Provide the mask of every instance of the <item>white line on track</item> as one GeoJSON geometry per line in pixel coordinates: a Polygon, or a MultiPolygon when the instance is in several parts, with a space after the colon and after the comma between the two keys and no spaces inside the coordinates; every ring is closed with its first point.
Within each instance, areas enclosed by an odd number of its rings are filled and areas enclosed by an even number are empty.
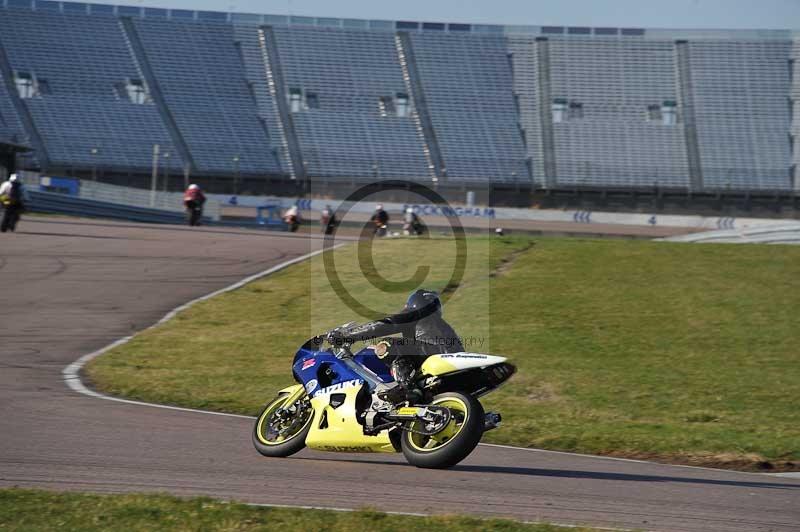
{"type": "MultiPolygon", "coordinates": [[[[251,416],[166,405],[126,399],[106,395],[90,389],[83,384],[80,374],[83,367],[91,360],[114,348],[129,342],[136,335],[130,335],[117,340],[102,348],[81,357],[62,370],[63,379],[69,388],[76,392],[96,398],[123,403],[180,411],[247,419],[256,419],[251,416]]],[[[197,298],[177,307],[169,312],[157,322],[138,332],[142,332],[156,327],[171,319],[177,314],[200,302],[237,289],[252,282],[323,253],[327,249],[321,249],[284,262],[241,280],[229,286],[197,298]]],[[[496,444],[480,443],[481,446],[542,453],[584,457],[603,460],[628,462],[711,471],[755,475],[763,477],[764,473],[745,472],[677,464],[663,464],[642,460],[556,451],[496,444]]],[[[766,475],[793,478],[800,478],[800,473],[770,473],[766,475]]],[[[332,250],[346,244],[342,243],[331,247],[332,250]]]]}
{"type": "MultiPolygon", "coordinates": [[[[69,388],[79,393],[96,398],[125,403],[174,410],[248,419],[254,419],[250,416],[210,411],[158,404],[119,398],[103,394],[88,388],[83,384],[80,374],[82,369],[88,362],[110,350],[130,341],[136,335],[130,335],[119,339],[104,347],[81,357],[63,369],[62,374],[64,380],[69,388]]],[[[281,263],[268,269],[245,278],[229,286],[194,299],[171,310],[157,322],[138,332],[142,332],[156,327],[170,320],[177,314],[200,302],[237,289],[252,282],[282,270],[297,263],[304,261],[324,252],[324,248],[281,263]]],[[[328,249],[334,249],[346,244],[338,244],[328,249]]]]}
{"type": "MultiPolygon", "coordinates": [[[[629,532],[633,529],[616,528],[610,527],[601,527],[589,525],[567,524],[548,521],[538,521],[518,520],[506,517],[498,516],[470,516],[483,520],[499,519],[510,520],[526,524],[544,524],[567,528],[582,528],[587,527],[596,530],[600,530],[616,532],[629,532]]],[[[280,504],[248,503],[243,504],[254,507],[263,507],[267,508],[272,507],[313,510],[324,510],[338,512],[357,512],[361,509],[336,507],[292,505],[280,504]]],[[[391,515],[423,517],[431,517],[432,514],[410,512],[378,510],[381,513],[391,515]]],[[[373,510],[370,508],[364,508],[367,510],[373,510]]]]}
{"type": "Polygon", "coordinates": [[[800,472],[796,473],[762,473],[743,471],[679,464],[668,464],[644,460],[598,455],[594,455],[579,453],[513,446],[497,444],[483,443],[479,443],[483,446],[551,454],[582,457],[603,460],[635,463],[701,470],[717,472],[734,473],[752,475],[763,477],[763,475],[793,477],[800,478],[800,472]]]}

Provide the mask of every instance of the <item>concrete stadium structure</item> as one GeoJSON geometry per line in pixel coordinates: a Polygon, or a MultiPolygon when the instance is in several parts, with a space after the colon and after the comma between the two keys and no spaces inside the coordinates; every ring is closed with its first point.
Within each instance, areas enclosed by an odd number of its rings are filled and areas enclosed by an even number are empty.
{"type": "Polygon", "coordinates": [[[303,183],[305,188],[388,179],[408,179],[444,187],[503,188],[527,191],[644,191],[658,197],[670,190],[687,196],[732,193],[786,196],[797,209],[800,115],[800,75],[793,71],[800,52],[800,34],[788,31],[724,31],[482,25],[296,17],[162,9],[38,0],[2,0],[0,13],[0,125],[14,141],[34,148],[21,165],[51,174],[87,176],[142,185],[153,169],[153,144],[159,144],[158,167],[181,186],[184,173],[205,180],[211,189],[263,192],[269,186],[303,183]]]}

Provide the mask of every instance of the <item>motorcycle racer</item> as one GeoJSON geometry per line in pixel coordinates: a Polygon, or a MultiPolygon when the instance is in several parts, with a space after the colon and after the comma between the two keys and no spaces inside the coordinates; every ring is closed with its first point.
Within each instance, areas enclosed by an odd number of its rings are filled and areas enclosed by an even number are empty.
{"type": "Polygon", "coordinates": [[[200,225],[203,210],[203,206],[206,200],[205,196],[200,188],[197,184],[190,184],[184,194],[183,202],[187,213],[187,219],[190,226],[200,225]]]}
{"type": "Polygon", "coordinates": [[[390,366],[391,374],[400,385],[399,389],[390,394],[394,400],[403,395],[415,393],[412,384],[419,368],[429,355],[464,352],[463,344],[454,330],[442,317],[442,305],[437,292],[421,289],[412,293],[408,298],[406,304],[400,313],[360,325],[355,325],[332,331],[332,336],[342,342],[365,341],[400,333],[402,337],[383,340],[374,346],[376,354],[390,366]]]}
{"type": "Polygon", "coordinates": [[[26,193],[22,184],[16,174],[11,174],[8,180],[4,182],[0,186],[0,202],[4,209],[0,230],[4,233],[10,230],[15,231],[18,222],[21,214],[25,209],[25,205],[26,193]]]}

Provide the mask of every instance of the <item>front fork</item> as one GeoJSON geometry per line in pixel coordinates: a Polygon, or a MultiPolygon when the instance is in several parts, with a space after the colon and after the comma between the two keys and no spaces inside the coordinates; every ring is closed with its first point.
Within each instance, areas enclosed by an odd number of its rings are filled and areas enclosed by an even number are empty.
{"type": "Polygon", "coordinates": [[[305,387],[301,384],[295,384],[279,391],[278,395],[284,394],[288,394],[290,396],[286,398],[285,405],[289,406],[293,405],[305,395],[305,387]]]}

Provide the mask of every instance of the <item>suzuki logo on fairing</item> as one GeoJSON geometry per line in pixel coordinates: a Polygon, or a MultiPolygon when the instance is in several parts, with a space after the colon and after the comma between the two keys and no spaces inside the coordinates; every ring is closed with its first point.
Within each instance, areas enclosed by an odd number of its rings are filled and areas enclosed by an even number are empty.
{"type": "Polygon", "coordinates": [[[359,386],[364,382],[359,379],[352,380],[341,382],[319,390],[312,395],[315,397],[350,388],[359,386]]]}

